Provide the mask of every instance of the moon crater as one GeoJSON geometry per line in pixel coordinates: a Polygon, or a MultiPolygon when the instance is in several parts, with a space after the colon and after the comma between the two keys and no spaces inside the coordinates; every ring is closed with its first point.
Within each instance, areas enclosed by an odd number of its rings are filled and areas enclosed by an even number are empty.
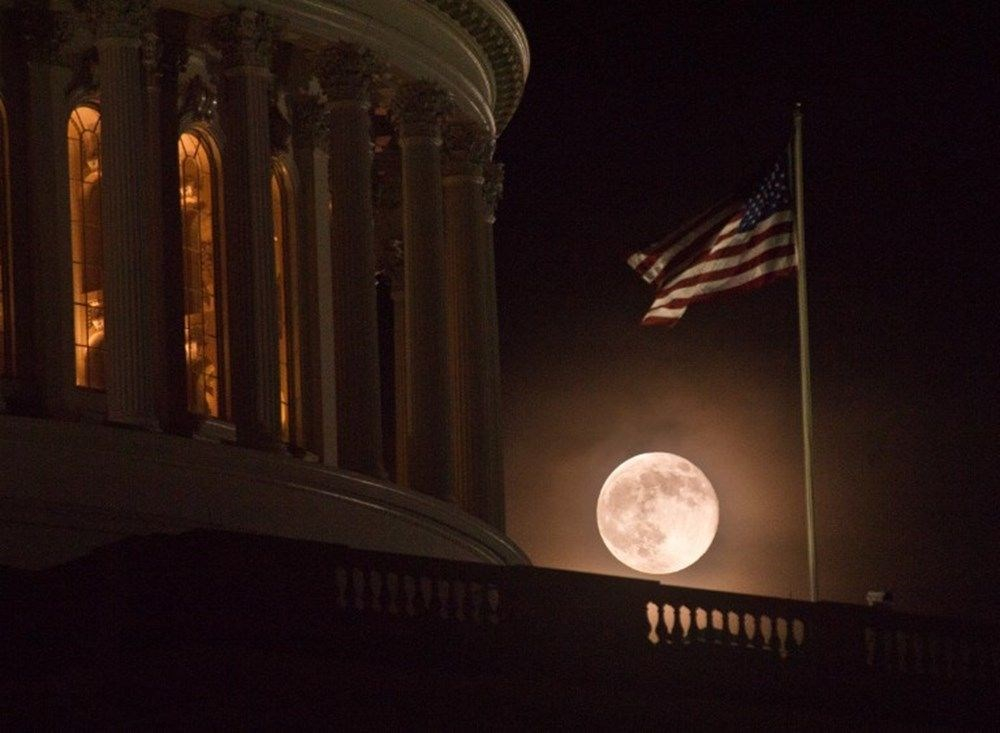
{"type": "Polygon", "coordinates": [[[719,508],[715,492],[707,478],[695,465],[681,457],[668,453],[645,453],[630,458],[615,469],[604,483],[597,503],[597,521],[601,536],[609,550],[619,561],[640,572],[652,574],[665,574],[679,571],[697,561],[712,543],[718,526],[719,508]]]}

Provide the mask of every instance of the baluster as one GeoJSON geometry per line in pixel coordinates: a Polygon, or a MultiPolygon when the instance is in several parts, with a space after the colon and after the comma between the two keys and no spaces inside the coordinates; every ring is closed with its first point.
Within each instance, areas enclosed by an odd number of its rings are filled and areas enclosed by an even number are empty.
{"type": "Polygon", "coordinates": [[[868,667],[874,668],[876,665],[877,641],[877,633],[875,629],[870,626],[866,626],[864,630],[864,646],[866,663],[868,667]]]}
{"type": "Polygon", "coordinates": [[[446,620],[449,616],[449,609],[450,587],[448,580],[444,579],[439,579],[437,585],[437,597],[439,609],[439,615],[441,619],[446,620]]]}
{"type": "Polygon", "coordinates": [[[926,640],[925,659],[925,665],[927,673],[935,676],[941,674],[940,661],[940,649],[939,638],[933,634],[929,634],[926,640]]]}
{"type": "Polygon", "coordinates": [[[788,623],[784,617],[778,617],[775,624],[776,628],[776,645],[778,650],[779,656],[783,659],[787,658],[788,653],[786,644],[788,635],[788,623]]]}
{"type": "Polygon", "coordinates": [[[912,644],[911,648],[912,654],[912,663],[911,667],[912,671],[918,674],[924,674],[926,670],[925,667],[925,648],[926,638],[920,633],[914,633],[912,636],[912,644]]]}
{"type": "Polygon", "coordinates": [[[363,610],[365,605],[365,573],[359,568],[353,568],[354,607],[358,610],[363,610]]]}
{"type": "Polygon", "coordinates": [[[371,610],[377,613],[381,613],[382,609],[382,601],[381,596],[383,584],[382,583],[382,576],[380,570],[372,569],[369,575],[369,584],[371,592],[371,610]]]}
{"type": "Polygon", "coordinates": [[[729,611],[726,616],[726,626],[728,631],[730,644],[732,646],[740,645],[740,617],[735,611],[729,611]]]}
{"type": "Polygon", "coordinates": [[[698,642],[702,643],[706,643],[706,632],[708,625],[708,614],[706,610],[700,606],[696,608],[695,615],[695,629],[698,642]]]}
{"type": "Polygon", "coordinates": [[[499,623],[500,603],[500,592],[494,585],[488,586],[486,594],[489,611],[487,617],[490,623],[495,624],[499,623]]]}
{"type": "Polygon", "coordinates": [[[957,666],[956,659],[955,640],[949,636],[944,637],[944,674],[952,679],[956,678],[957,666]]]}
{"type": "Polygon", "coordinates": [[[388,597],[388,611],[390,615],[398,615],[397,599],[399,587],[399,576],[394,572],[389,572],[386,578],[386,585],[388,597]]]}
{"type": "Polygon", "coordinates": [[[469,591],[471,607],[471,617],[474,622],[478,624],[482,622],[483,586],[477,582],[470,583],[469,591]]]}
{"type": "Polygon", "coordinates": [[[806,628],[803,620],[797,618],[793,620],[791,628],[792,628],[791,638],[795,646],[795,651],[801,650],[806,640],[806,628]]]}
{"type": "Polygon", "coordinates": [[[690,608],[686,605],[682,605],[679,610],[679,627],[682,631],[681,635],[681,639],[684,644],[689,644],[691,640],[692,613],[690,608]]]}
{"type": "Polygon", "coordinates": [[[407,616],[413,617],[418,613],[415,605],[415,601],[417,593],[415,578],[411,575],[407,574],[404,578],[405,608],[407,616]]]}
{"type": "Polygon", "coordinates": [[[718,609],[713,609],[707,611],[706,622],[706,636],[708,641],[714,644],[721,644],[724,631],[724,625],[722,611],[718,609]]]}
{"type": "Polygon", "coordinates": [[[646,638],[654,645],[659,644],[660,638],[657,632],[657,627],[659,623],[660,615],[658,606],[650,601],[646,605],[646,612],[647,622],[649,626],[649,631],[646,638]]]}
{"type": "Polygon", "coordinates": [[[452,586],[454,597],[455,618],[460,622],[464,622],[466,618],[465,611],[466,586],[464,581],[453,581],[452,586]]]}
{"type": "Polygon", "coordinates": [[[667,632],[666,637],[667,643],[672,645],[676,643],[680,643],[682,639],[682,635],[678,618],[678,613],[676,608],[669,604],[664,604],[662,608],[662,616],[665,628],[667,632]]]}
{"type": "Polygon", "coordinates": [[[744,613],[742,618],[743,622],[743,631],[746,648],[756,648],[757,644],[757,638],[758,626],[756,618],[752,613],[744,613]]]}
{"type": "Polygon", "coordinates": [[[760,634],[762,642],[762,649],[770,651],[772,647],[771,641],[773,637],[774,628],[773,627],[773,621],[771,617],[767,615],[761,615],[760,620],[760,634]]]}
{"type": "Polygon", "coordinates": [[[342,609],[346,609],[347,605],[347,599],[346,595],[347,591],[347,573],[346,569],[340,566],[336,566],[334,573],[338,592],[337,604],[342,609]]]}
{"type": "Polygon", "coordinates": [[[880,629],[880,637],[882,641],[882,663],[886,669],[893,669],[893,665],[895,661],[894,652],[893,654],[894,635],[892,630],[880,629]]]}
{"type": "Polygon", "coordinates": [[[433,604],[433,585],[431,579],[426,576],[421,576],[419,582],[419,588],[420,594],[418,600],[422,601],[422,605],[419,609],[420,615],[432,613],[433,604]]]}

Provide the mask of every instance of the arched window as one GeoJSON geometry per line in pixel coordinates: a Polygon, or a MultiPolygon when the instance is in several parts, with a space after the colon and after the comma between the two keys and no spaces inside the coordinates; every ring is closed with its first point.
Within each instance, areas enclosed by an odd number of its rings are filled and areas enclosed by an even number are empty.
{"type": "Polygon", "coordinates": [[[9,144],[6,112],[2,99],[0,99],[0,375],[8,376],[13,372],[12,335],[10,325],[11,308],[10,303],[12,299],[10,269],[11,254],[10,243],[10,218],[11,214],[9,180],[9,144]]]}
{"type": "Polygon", "coordinates": [[[289,187],[286,174],[281,164],[276,162],[272,167],[271,186],[276,283],[277,317],[278,322],[281,440],[290,443],[296,405],[293,396],[293,357],[294,327],[292,321],[293,308],[291,300],[293,296],[290,231],[288,216],[292,210],[289,199],[289,187]]]}
{"type": "Polygon", "coordinates": [[[204,137],[198,132],[184,132],[179,139],[180,192],[183,235],[184,282],[184,319],[187,372],[188,407],[191,412],[209,417],[224,417],[225,404],[222,354],[223,340],[219,337],[223,330],[220,255],[216,224],[217,198],[214,158],[204,137]]]}
{"type": "Polygon", "coordinates": [[[103,257],[100,196],[101,175],[100,146],[101,119],[98,110],[89,106],[78,106],[71,113],[67,127],[69,169],[73,282],[74,338],[75,348],[76,385],[101,390],[105,385],[104,358],[104,320],[103,257]]]}

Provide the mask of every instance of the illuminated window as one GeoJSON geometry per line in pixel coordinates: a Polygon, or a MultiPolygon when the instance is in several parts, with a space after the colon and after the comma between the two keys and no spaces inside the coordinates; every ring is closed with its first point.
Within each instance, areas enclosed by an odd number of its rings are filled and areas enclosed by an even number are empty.
{"type": "Polygon", "coordinates": [[[221,293],[217,289],[218,256],[215,221],[215,188],[213,158],[201,134],[186,132],[179,137],[178,148],[180,172],[180,192],[183,233],[185,331],[188,407],[192,413],[220,418],[224,402],[222,392],[223,386],[220,350],[221,293]]]}
{"type": "Polygon", "coordinates": [[[103,390],[105,386],[104,357],[104,309],[102,235],[100,208],[101,165],[100,160],[100,113],[92,107],[79,105],[71,114],[67,127],[68,144],[73,278],[73,303],[76,385],[103,390]]]}
{"type": "Polygon", "coordinates": [[[292,330],[289,318],[291,311],[288,299],[292,293],[290,283],[289,250],[287,214],[290,210],[288,199],[287,182],[280,167],[276,165],[272,171],[271,188],[275,260],[277,311],[278,328],[281,437],[283,441],[289,442],[291,438],[292,392],[290,383],[292,330]]]}
{"type": "Polygon", "coordinates": [[[6,114],[2,100],[0,100],[0,375],[9,375],[12,370],[10,342],[11,336],[9,321],[11,310],[7,301],[12,295],[8,281],[10,274],[9,264],[10,260],[10,207],[9,174],[9,155],[6,114]]]}

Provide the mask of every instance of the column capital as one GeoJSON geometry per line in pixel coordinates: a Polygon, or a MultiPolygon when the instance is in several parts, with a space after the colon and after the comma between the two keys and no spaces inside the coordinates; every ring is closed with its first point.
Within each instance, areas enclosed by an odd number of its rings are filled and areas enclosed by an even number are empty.
{"type": "Polygon", "coordinates": [[[144,30],[150,26],[152,19],[152,13],[149,0],[86,0],[84,6],[87,17],[93,28],[97,40],[110,39],[125,39],[138,43],[144,30]]]}
{"type": "Polygon", "coordinates": [[[149,80],[156,80],[165,74],[171,76],[177,76],[184,69],[186,62],[186,50],[182,45],[165,39],[159,34],[153,31],[147,31],[142,34],[140,47],[143,66],[149,80]]]}
{"type": "Polygon", "coordinates": [[[438,85],[426,80],[417,80],[406,83],[399,87],[392,102],[392,112],[399,126],[401,138],[416,137],[429,137],[440,139],[442,118],[454,109],[455,104],[450,94],[438,85]]]}
{"type": "Polygon", "coordinates": [[[328,138],[329,132],[328,111],[317,95],[303,91],[297,91],[287,95],[286,102],[291,113],[292,131],[292,143],[294,148],[310,148],[317,147],[326,148],[329,142],[328,138]]]}
{"type": "Polygon", "coordinates": [[[275,35],[278,29],[278,23],[275,18],[255,10],[240,8],[231,13],[216,18],[212,25],[212,38],[222,53],[223,66],[227,69],[238,67],[257,67],[265,69],[269,68],[275,35]]]}
{"type": "Polygon", "coordinates": [[[486,207],[487,220],[492,223],[495,219],[496,211],[499,202],[502,197],[504,178],[504,167],[502,163],[491,161],[483,165],[484,182],[483,187],[483,194],[486,207]]]}
{"type": "Polygon", "coordinates": [[[48,11],[41,3],[26,4],[15,11],[17,24],[24,40],[28,58],[35,62],[69,65],[70,61],[67,46],[73,35],[72,24],[68,14],[48,11]]]}
{"type": "Polygon", "coordinates": [[[461,175],[480,176],[483,164],[489,161],[493,151],[494,139],[484,127],[473,122],[461,121],[450,121],[443,126],[444,175],[448,176],[461,175]]]}
{"type": "Polygon", "coordinates": [[[366,106],[370,105],[372,78],[377,68],[375,56],[369,49],[356,44],[345,42],[338,42],[325,47],[315,57],[315,73],[327,97],[330,102],[347,101],[356,101],[366,106]]]}

